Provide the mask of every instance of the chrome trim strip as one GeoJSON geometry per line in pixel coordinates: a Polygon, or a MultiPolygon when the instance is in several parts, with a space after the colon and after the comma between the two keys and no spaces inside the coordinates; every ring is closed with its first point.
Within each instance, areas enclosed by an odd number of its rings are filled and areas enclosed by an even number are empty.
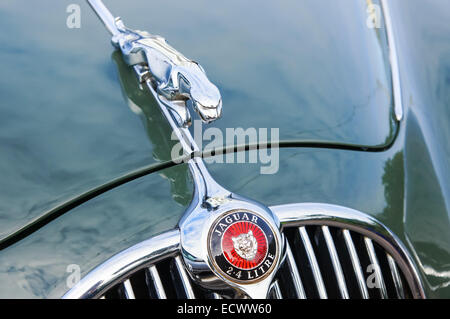
{"type": "Polygon", "coordinates": [[[192,287],[190,283],[189,278],[186,272],[182,261],[180,256],[179,255],[175,257],[175,264],[178,272],[180,276],[183,287],[187,297],[187,299],[195,299],[195,295],[193,291],[192,287]]]}
{"type": "Polygon", "coordinates": [[[298,298],[301,299],[306,299],[306,295],[304,289],[296,263],[290,246],[288,242],[286,240],[286,260],[289,271],[292,277],[292,281],[298,298]]]}
{"type": "Polygon", "coordinates": [[[395,38],[394,34],[389,5],[387,0],[380,0],[386,27],[386,32],[388,41],[389,49],[389,56],[391,68],[392,82],[393,87],[394,103],[394,110],[397,121],[401,121],[403,117],[403,113],[402,94],[400,80],[400,75],[398,63],[398,57],[395,38]]]}
{"type": "Polygon", "coordinates": [[[128,279],[123,282],[123,286],[125,294],[126,299],[135,299],[135,297],[133,289],[131,283],[129,279],[128,279]]]}
{"type": "Polygon", "coordinates": [[[411,257],[405,247],[395,235],[382,224],[372,217],[368,215],[353,209],[341,206],[321,203],[298,203],[294,204],[288,204],[269,207],[278,217],[282,225],[282,229],[288,227],[299,227],[307,225],[324,225],[337,227],[352,230],[374,240],[381,246],[397,261],[397,265],[404,274],[414,298],[422,299],[426,298],[420,278],[411,257]]]}
{"type": "Polygon", "coordinates": [[[327,295],[325,287],[320,270],[315,254],[305,227],[299,227],[298,232],[299,230],[300,237],[304,245],[311,268],[318,292],[321,299],[327,299],[327,295]]]}
{"type": "Polygon", "coordinates": [[[271,291],[273,292],[275,299],[283,299],[283,298],[279,284],[278,280],[277,280],[272,284],[271,291]]]}
{"type": "Polygon", "coordinates": [[[392,277],[395,287],[398,299],[405,299],[404,290],[402,282],[395,260],[388,254],[386,254],[387,256],[388,263],[391,271],[392,277]]]}
{"type": "Polygon", "coordinates": [[[177,229],[159,235],[135,245],[114,256],[103,263],[90,272],[76,285],[63,296],[64,299],[76,299],[97,298],[103,295],[107,290],[131,275],[135,272],[148,266],[149,264],[170,256],[175,256],[179,251],[179,231],[177,229]]]}
{"type": "Polygon", "coordinates": [[[388,297],[386,288],[383,277],[381,268],[378,261],[373,244],[371,239],[367,237],[364,237],[364,241],[371,264],[375,267],[375,273],[376,281],[379,286],[378,288],[380,292],[382,300],[383,299],[387,299],[388,297]]]}
{"type": "Polygon", "coordinates": [[[349,299],[349,296],[345,279],[343,272],[335,246],[333,239],[329,230],[328,226],[322,226],[321,228],[324,236],[327,247],[329,252],[337,282],[342,299],[349,299]]]}
{"type": "Polygon", "coordinates": [[[354,272],[357,278],[357,281],[361,295],[363,299],[369,299],[369,294],[366,285],[365,279],[362,270],[360,262],[350,233],[348,229],[343,229],[342,232],[345,242],[352,264],[354,272]]]}
{"type": "Polygon", "coordinates": [[[147,271],[151,278],[154,285],[154,286],[158,299],[167,299],[164,288],[161,281],[159,274],[156,268],[156,266],[152,265],[149,267],[148,267],[146,271],[147,271]]]}

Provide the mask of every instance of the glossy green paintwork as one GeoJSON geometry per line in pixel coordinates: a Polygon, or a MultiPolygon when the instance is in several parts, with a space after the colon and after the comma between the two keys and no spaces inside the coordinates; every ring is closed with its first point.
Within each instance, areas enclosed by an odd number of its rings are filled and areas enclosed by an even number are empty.
{"type": "MultiPolygon", "coordinates": [[[[217,4],[207,1],[195,1],[184,7],[172,1],[142,1],[132,5],[123,1],[107,1],[111,10],[121,15],[128,25],[163,35],[184,54],[201,62],[212,80],[217,83],[223,93],[224,117],[215,124],[220,128],[233,127],[280,128],[280,139],[308,139],[367,144],[382,144],[390,134],[390,115],[391,107],[390,84],[382,37],[365,27],[365,4],[355,4],[342,11],[333,0],[326,3],[306,2],[300,5],[293,1],[282,10],[269,2],[256,6],[240,1],[217,4]],[[309,35],[311,29],[317,30],[314,36],[309,35]]],[[[0,239],[5,237],[69,199],[136,168],[166,159],[152,156],[153,144],[148,142],[138,118],[125,106],[120,92],[115,65],[109,57],[112,50],[107,32],[86,3],[81,2],[81,29],[66,28],[66,8],[72,1],[46,0],[33,5],[23,1],[3,1],[0,7],[0,26],[6,30],[0,37],[3,44],[0,53],[0,94],[3,102],[0,106],[0,147],[3,155],[0,159],[0,190],[4,197],[0,204],[0,239]]]]}
{"type": "MultiPolygon", "coordinates": [[[[3,177],[0,181],[0,233],[4,236],[83,193],[139,168],[167,161],[172,142],[168,140],[170,131],[147,93],[140,91],[132,73],[112,51],[103,28],[86,5],[82,3],[82,29],[65,29],[65,8],[71,1],[43,1],[41,6],[62,13],[36,15],[20,1],[0,3],[0,24],[6,24],[17,35],[7,42],[6,33],[0,36],[9,45],[0,49],[0,93],[4,103],[0,104],[0,171],[3,177]]],[[[281,7],[264,1],[258,7],[233,1],[224,5],[196,0],[188,7],[167,1],[141,2],[132,5],[108,0],[107,5],[130,25],[164,35],[180,51],[202,63],[211,79],[219,85],[224,97],[224,118],[212,125],[223,129],[227,127],[280,127],[280,139],[295,141],[312,140],[379,145],[392,138],[391,99],[383,30],[370,30],[365,27],[365,1],[341,9],[335,2],[293,1],[281,7]]],[[[260,175],[260,164],[208,164],[213,176],[228,189],[270,205],[294,202],[325,202],[351,207],[375,216],[395,232],[408,248],[417,265],[429,297],[450,297],[449,156],[450,48],[445,37],[449,34],[447,3],[435,1],[428,5],[416,0],[405,6],[399,0],[391,9],[398,41],[405,116],[394,144],[383,152],[372,152],[303,148],[281,148],[278,173],[271,175],[260,175]]],[[[115,253],[150,236],[174,227],[188,204],[192,188],[186,165],[181,165],[153,173],[111,190],[69,211],[24,239],[0,251],[0,280],[8,289],[0,288],[0,297],[60,297],[67,289],[67,264],[79,264],[83,275],[115,253]]]]}
{"type": "Polygon", "coordinates": [[[111,47],[97,21],[93,17],[86,19],[89,15],[87,6],[83,6],[81,29],[67,29],[66,24],[66,7],[72,1],[44,1],[32,5],[27,1],[3,1],[0,5],[0,26],[7,31],[0,34],[2,45],[0,52],[0,150],[1,154],[0,161],[0,237],[4,237],[28,222],[81,193],[141,166],[154,163],[151,146],[139,120],[124,104],[114,65],[110,59],[111,47]]]}
{"type": "Polygon", "coordinates": [[[0,298],[59,298],[66,292],[71,280],[72,269],[68,265],[79,265],[82,276],[96,266],[118,252],[159,233],[174,228],[189,203],[192,193],[192,182],[185,165],[179,165],[133,181],[97,197],[72,210],[16,244],[0,252],[0,298]]]}
{"type": "Polygon", "coordinates": [[[445,1],[413,1],[393,3],[392,8],[397,38],[404,104],[408,111],[408,118],[406,124],[404,152],[405,188],[405,228],[411,243],[415,248],[420,261],[420,267],[426,275],[426,282],[430,291],[430,295],[450,298],[450,146],[449,142],[450,130],[450,45],[448,39],[450,14],[449,3],[445,1]]]}

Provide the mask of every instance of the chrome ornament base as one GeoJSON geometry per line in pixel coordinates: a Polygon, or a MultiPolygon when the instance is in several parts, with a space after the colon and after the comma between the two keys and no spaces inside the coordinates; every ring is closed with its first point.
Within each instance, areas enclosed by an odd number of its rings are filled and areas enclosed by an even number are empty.
{"type": "Polygon", "coordinates": [[[182,256],[189,272],[197,283],[207,289],[225,289],[231,287],[251,298],[267,298],[270,287],[284,253],[284,238],[280,232],[280,222],[270,209],[259,203],[247,199],[235,194],[230,194],[227,202],[214,208],[208,207],[203,203],[193,209],[186,212],[179,224],[180,232],[180,241],[182,256]],[[240,269],[222,257],[224,252],[221,243],[223,234],[233,222],[246,220],[251,224],[263,223],[267,225],[264,229],[264,236],[268,237],[269,246],[263,260],[253,267],[240,269]],[[230,223],[226,225],[222,223],[225,231],[218,234],[216,231],[219,223],[228,216],[230,223]],[[218,237],[219,245],[213,241],[214,235],[218,237]],[[218,257],[223,263],[218,263],[218,257]]]}
{"type": "MultiPolygon", "coordinates": [[[[260,203],[231,192],[222,187],[212,178],[201,159],[195,158],[189,161],[188,165],[194,181],[194,193],[192,202],[179,222],[181,253],[187,269],[193,280],[203,287],[209,289],[226,289],[232,287],[236,290],[237,294],[253,298],[266,298],[277,269],[284,253],[284,239],[280,231],[281,224],[276,215],[267,207],[260,203]],[[251,215],[262,219],[269,227],[275,243],[274,257],[270,267],[257,279],[246,282],[229,275],[218,266],[210,252],[211,236],[217,223],[226,216],[236,212],[246,212],[251,215]]],[[[247,217],[251,223],[251,218],[247,217]]]]}

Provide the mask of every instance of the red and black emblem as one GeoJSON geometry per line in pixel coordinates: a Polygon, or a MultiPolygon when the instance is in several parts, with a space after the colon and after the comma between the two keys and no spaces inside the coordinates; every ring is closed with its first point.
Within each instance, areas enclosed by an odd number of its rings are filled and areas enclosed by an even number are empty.
{"type": "Polygon", "coordinates": [[[232,211],[223,216],[214,224],[209,236],[209,250],[214,263],[220,272],[234,281],[248,283],[262,279],[266,275],[271,271],[276,262],[277,254],[277,242],[273,231],[266,221],[260,216],[248,211],[232,211]]]}

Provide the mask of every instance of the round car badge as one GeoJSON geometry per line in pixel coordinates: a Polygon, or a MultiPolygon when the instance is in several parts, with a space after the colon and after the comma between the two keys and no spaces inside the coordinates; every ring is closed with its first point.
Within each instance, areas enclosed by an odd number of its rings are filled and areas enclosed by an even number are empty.
{"type": "Polygon", "coordinates": [[[224,276],[232,281],[242,283],[251,283],[262,279],[272,271],[278,256],[278,245],[277,240],[273,231],[269,224],[260,216],[252,212],[243,210],[236,210],[227,213],[217,220],[211,229],[209,235],[209,252],[215,268],[224,276]]]}

